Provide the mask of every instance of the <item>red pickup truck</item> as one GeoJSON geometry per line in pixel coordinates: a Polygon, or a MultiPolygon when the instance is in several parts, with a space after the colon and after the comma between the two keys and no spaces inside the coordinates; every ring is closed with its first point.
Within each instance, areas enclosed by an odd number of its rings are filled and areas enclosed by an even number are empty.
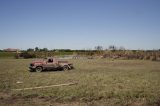
{"type": "Polygon", "coordinates": [[[44,70],[51,70],[55,69],[64,70],[68,70],[73,69],[73,64],[68,62],[69,61],[64,61],[58,60],[55,58],[49,57],[51,58],[47,58],[47,60],[45,59],[34,61],[31,63],[30,63],[29,67],[30,71],[33,71],[40,72],[44,70]]]}

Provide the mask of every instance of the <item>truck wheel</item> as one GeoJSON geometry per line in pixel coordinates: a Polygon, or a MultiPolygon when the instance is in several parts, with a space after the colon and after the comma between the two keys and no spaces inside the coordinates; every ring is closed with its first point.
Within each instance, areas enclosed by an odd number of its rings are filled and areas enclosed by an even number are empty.
{"type": "Polygon", "coordinates": [[[68,66],[63,66],[63,69],[64,71],[69,70],[68,66]]]}
{"type": "Polygon", "coordinates": [[[36,72],[42,72],[42,67],[36,67],[36,72]]]}

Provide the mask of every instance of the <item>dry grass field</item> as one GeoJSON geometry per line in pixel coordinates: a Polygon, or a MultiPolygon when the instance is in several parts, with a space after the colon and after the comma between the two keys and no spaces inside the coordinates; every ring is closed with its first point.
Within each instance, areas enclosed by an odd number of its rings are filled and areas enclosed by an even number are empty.
{"type": "Polygon", "coordinates": [[[0,105],[5,106],[11,105],[18,106],[44,106],[80,106],[146,106],[146,105],[150,106],[154,105],[156,106],[160,105],[160,62],[147,61],[141,60],[118,60],[96,59],[83,59],[68,60],[73,63],[75,68],[74,70],[66,71],[50,71],[38,73],[28,71],[28,66],[32,59],[0,59],[0,105]],[[67,86],[62,86],[47,88],[27,90],[18,91],[12,90],[14,89],[52,85],[69,83],[71,82],[75,82],[78,84],[67,86]]]}

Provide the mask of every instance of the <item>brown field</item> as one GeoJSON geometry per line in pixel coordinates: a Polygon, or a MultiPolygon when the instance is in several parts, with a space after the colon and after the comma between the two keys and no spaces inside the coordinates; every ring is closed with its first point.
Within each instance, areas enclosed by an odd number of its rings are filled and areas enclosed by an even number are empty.
{"type": "Polygon", "coordinates": [[[153,105],[157,106],[160,105],[160,62],[139,60],[118,60],[96,59],[86,59],[68,60],[74,63],[75,69],[68,71],[51,71],[38,73],[34,72],[28,72],[28,66],[32,59],[0,59],[0,105],[10,105],[19,106],[17,105],[32,106],[38,105],[50,106],[48,105],[57,106],[61,105],[64,106],[110,106],[140,106],[153,105]],[[60,84],[69,83],[71,82],[76,82],[76,85],[66,86],[62,86],[47,88],[29,90],[15,91],[12,89],[26,88],[31,87],[46,86],[60,84]],[[22,83],[16,83],[20,81],[22,83]]]}

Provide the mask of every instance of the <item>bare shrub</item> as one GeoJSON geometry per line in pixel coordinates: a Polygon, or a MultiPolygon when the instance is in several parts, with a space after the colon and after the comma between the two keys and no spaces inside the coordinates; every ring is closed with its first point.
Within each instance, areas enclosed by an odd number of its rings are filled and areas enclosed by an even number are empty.
{"type": "Polygon", "coordinates": [[[156,56],[150,56],[150,60],[152,61],[156,61],[156,56]]]}

